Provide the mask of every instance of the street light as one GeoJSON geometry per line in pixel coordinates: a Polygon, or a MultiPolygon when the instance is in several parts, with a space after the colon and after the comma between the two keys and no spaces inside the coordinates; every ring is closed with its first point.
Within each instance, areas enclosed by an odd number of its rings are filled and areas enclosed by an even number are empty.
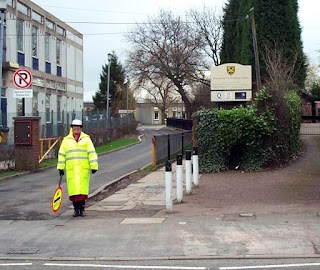
{"type": "Polygon", "coordinates": [[[110,65],[112,57],[112,54],[108,53],[108,63],[107,80],[107,95],[106,112],[106,119],[107,127],[109,127],[109,100],[110,84],[110,65]]]}
{"type": "Polygon", "coordinates": [[[128,86],[129,82],[129,78],[127,75],[126,82],[126,91],[127,97],[126,101],[127,105],[126,103],[127,117],[127,125],[129,121],[128,112],[128,105],[129,101],[128,97],[129,85],[128,86]]]}
{"type": "Polygon", "coordinates": [[[261,90],[261,84],[260,69],[259,58],[257,42],[256,27],[254,13],[254,7],[250,7],[252,8],[248,11],[251,15],[251,21],[252,33],[253,45],[255,61],[256,80],[257,86],[257,91],[261,90]]]}

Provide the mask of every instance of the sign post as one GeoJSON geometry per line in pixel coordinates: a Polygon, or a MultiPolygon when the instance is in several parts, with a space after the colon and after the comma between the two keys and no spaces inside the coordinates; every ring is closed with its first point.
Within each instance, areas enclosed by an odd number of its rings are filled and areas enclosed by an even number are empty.
{"type": "Polygon", "coordinates": [[[13,76],[13,79],[14,85],[19,89],[15,89],[13,95],[16,98],[22,98],[22,114],[24,117],[25,113],[25,98],[32,98],[33,96],[33,91],[32,89],[28,89],[32,84],[33,77],[30,71],[26,69],[19,69],[17,70],[16,70],[13,76]]]}

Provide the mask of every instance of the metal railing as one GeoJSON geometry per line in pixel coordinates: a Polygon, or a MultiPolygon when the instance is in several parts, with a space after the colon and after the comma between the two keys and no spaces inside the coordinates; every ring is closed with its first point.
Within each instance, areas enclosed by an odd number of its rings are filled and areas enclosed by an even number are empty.
{"type": "Polygon", "coordinates": [[[168,127],[172,127],[187,130],[192,130],[192,120],[188,119],[169,118],[168,118],[166,120],[166,124],[168,127]]]}
{"type": "Polygon", "coordinates": [[[192,131],[186,131],[182,132],[175,133],[155,136],[152,138],[152,164],[153,168],[160,164],[165,163],[165,161],[173,159],[178,152],[184,155],[185,151],[192,148],[192,131]]]}

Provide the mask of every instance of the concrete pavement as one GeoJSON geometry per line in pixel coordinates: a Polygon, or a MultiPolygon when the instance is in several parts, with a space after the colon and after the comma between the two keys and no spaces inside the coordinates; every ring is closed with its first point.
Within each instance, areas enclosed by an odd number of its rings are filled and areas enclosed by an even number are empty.
{"type": "MultiPolygon", "coordinates": [[[[318,213],[314,211],[303,213],[238,213],[226,215],[216,215],[209,210],[207,215],[202,211],[197,214],[188,212],[188,203],[179,204],[175,202],[173,206],[173,213],[167,214],[165,208],[165,175],[164,168],[154,172],[103,200],[87,208],[87,217],[72,218],[72,209],[52,220],[15,221],[5,220],[0,220],[0,259],[61,260],[131,260],[221,258],[318,258],[320,251],[320,219],[318,213]]],[[[200,186],[193,194],[189,196],[188,200],[196,200],[201,193],[201,177],[200,186]]],[[[173,166],[173,177],[175,180],[175,166],[173,166]]]]}
{"type": "MultiPolygon", "coordinates": [[[[248,174],[233,172],[225,174],[208,174],[200,176],[200,186],[192,189],[192,195],[184,195],[183,203],[173,202],[173,213],[167,213],[165,207],[165,173],[164,168],[155,171],[104,199],[88,207],[86,217],[72,218],[72,208],[52,220],[0,220],[0,260],[12,259],[16,260],[111,260],[191,259],[224,258],[320,258],[320,213],[318,189],[319,190],[320,160],[317,154],[320,149],[319,136],[307,136],[305,140],[307,151],[299,160],[287,168],[270,172],[263,172],[248,174]],[[264,195],[253,184],[267,183],[271,178],[276,180],[277,185],[273,186],[276,190],[293,192],[283,201],[261,201],[255,199],[262,197],[268,199],[268,190],[264,190],[264,195]],[[252,188],[256,198],[249,201],[243,194],[236,194],[243,180],[251,182],[246,188],[252,188]],[[220,184],[212,192],[212,196],[204,195],[209,190],[208,183],[220,184]],[[222,186],[222,182],[231,182],[230,186],[222,186]],[[237,205],[243,196],[244,205],[237,205]],[[228,201],[224,199],[224,194],[228,194],[228,201]],[[300,195],[292,198],[301,189],[300,195]],[[232,185],[236,191],[230,190],[232,185]],[[297,188],[302,184],[302,189],[297,188]]],[[[175,164],[173,164],[173,194],[175,198],[175,164]]],[[[287,193],[279,193],[280,200],[287,193]]],[[[65,198],[64,204],[71,204],[65,198]]],[[[45,207],[51,206],[49,201],[45,207]]]]}

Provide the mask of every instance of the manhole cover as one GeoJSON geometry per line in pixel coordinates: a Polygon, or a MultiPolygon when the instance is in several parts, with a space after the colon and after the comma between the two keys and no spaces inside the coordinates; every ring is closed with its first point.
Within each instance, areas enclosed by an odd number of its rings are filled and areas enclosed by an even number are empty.
{"type": "Polygon", "coordinates": [[[40,250],[37,248],[31,247],[27,247],[25,248],[10,248],[7,253],[8,254],[34,254],[40,250]]]}

